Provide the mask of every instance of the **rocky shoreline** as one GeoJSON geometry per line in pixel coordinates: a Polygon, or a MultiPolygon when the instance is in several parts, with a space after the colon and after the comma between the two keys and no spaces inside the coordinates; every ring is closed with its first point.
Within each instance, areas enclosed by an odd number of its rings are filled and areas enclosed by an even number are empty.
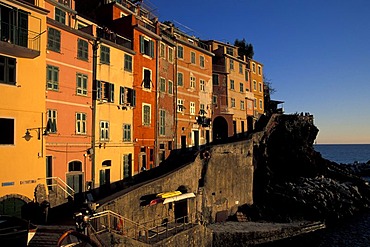
{"type": "Polygon", "coordinates": [[[312,116],[303,117],[294,115],[276,115],[265,128],[265,132],[262,138],[255,144],[254,151],[255,167],[254,190],[254,202],[252,206],[245,205],[240,209],[253,221],[264,220],[278,222],[291,222],[297,220],[305,220],[329,222],[344,218],[370,209],[370,190],[369,183],[360,177],[370,175],[370,164],[363,164],[343,165],[322,158],[321,154],[314,150],[313,144],[318,133],[318,128],[314,125],[312,116]]]}

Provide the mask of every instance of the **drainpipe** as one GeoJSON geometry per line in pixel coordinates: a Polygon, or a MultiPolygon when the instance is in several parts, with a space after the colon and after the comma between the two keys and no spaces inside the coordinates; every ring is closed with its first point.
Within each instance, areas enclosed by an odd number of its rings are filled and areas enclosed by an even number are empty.
{"type": "Polygon", "coordinates": [[[96,117],[97,97],[97,90],[96,86],[97,80],[97,51],[99,46],[98,43],[98,39],[94,39],[93,44],[93,57],[92,80],[93,84],[92,97],[92,123],[91,146],[92,150],[91,159],[91,165],[92,163],[91,170],[92,168],[91,173],[92,187],[91,189],[95,188],[95,158],[96,156],[95,151],[96,133],[95,135],[96,129],[95,131],[96,125],[96,117]]]}
{"type": "Polygon", "coordinates": [[[159,106],[159,82],[159,56],[160,44],[160,40],[157,40],[156,43],[157,48],[156,55],[156,98],[155,105],[156,103],[155,109],[156,107],[155,120],[155,131],[154,150],[154,166],[155,168],[158,164],[158,150],[159,150],[158,146],[159,144],[158,139],[159,135],[158,127],[159,125],[158,124],[159,106]]]}

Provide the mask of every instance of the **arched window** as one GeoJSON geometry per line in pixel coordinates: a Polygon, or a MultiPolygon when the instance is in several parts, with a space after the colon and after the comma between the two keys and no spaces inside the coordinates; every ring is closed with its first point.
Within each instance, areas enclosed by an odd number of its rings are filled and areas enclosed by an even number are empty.
{"type": "Polygon", "coordinates": [[[68,168],[69,172],[78,171],[82,171],[82,162],[78,161],[71,161],[70,163],[69,161],[69,166],[68,168]]]}

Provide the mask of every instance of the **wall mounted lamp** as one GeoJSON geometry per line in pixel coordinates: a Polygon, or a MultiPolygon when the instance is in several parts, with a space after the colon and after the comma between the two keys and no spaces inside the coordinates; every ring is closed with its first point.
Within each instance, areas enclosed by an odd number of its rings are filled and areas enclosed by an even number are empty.
{"type": "Polygon", "coordinates": [[[41,138],[41,134],[44,136],[48,135],[49,132],[47,131],[46,127],[40,127],[38,128],[30,128],[26,129],[25,135],[22,137],[27,141],[28,141],[33,137],[30,132],[31,131],[33,130],[37,132],[37,136],[39,141],[41,138]],[[40,132],[42,132],[43,129],[43,133],[40,132]]]}

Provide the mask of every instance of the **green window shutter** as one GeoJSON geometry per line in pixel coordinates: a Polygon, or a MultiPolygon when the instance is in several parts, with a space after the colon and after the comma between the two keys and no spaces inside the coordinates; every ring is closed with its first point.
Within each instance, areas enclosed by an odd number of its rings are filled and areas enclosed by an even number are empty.
{"type": "Polygon", "coordinates": [[[154,57],[154,42],[152,41],[150,41],[150,56],[153,57],[154,57]]]}
{"type": "Polygon", "coordinates": [[[140,51],[143,55],[145,53],[145,49],[144,38],[143,36],[140,36],[140,51]]]}

